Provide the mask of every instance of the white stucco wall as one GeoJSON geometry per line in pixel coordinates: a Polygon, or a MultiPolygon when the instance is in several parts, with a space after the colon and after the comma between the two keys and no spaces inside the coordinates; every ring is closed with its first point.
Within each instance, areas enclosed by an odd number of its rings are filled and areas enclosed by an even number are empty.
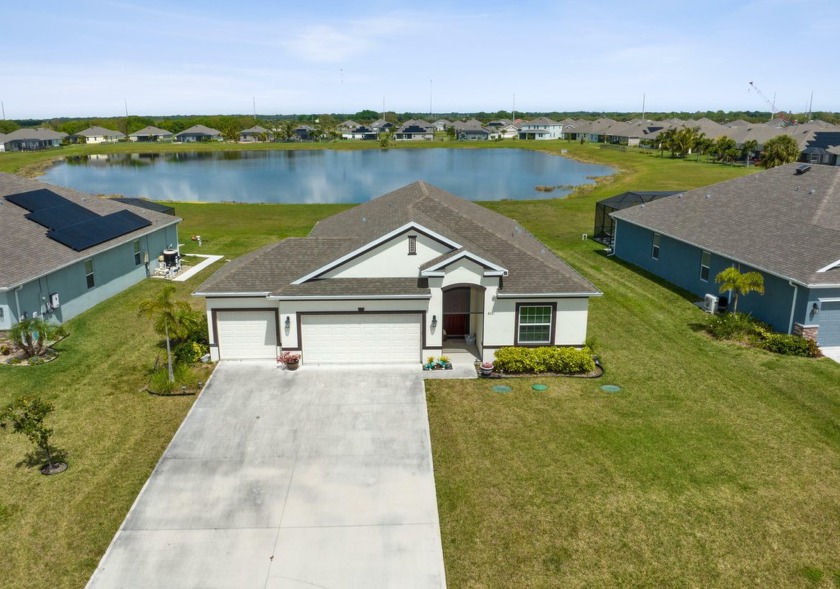
{"type": "Polygon", "coordinates": [[[419,267],[429,261],[451,250],[451,248],[422,234],[415,231],[409,231],[392,239],[332,270],[323,276],[326,278],[417,277],[419,273],[419,267]],[[416,255],[408,255],[408,235],[416,235],[416,255]]]}

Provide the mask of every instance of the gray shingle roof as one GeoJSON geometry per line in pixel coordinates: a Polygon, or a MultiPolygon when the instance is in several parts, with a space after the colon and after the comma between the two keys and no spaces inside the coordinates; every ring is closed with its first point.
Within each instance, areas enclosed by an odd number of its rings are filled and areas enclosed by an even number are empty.
{"type": "Polygon", "coordinates": [[[197,135],[220,136],[221,132],[215,129],[199,124],[200,125],[195,125],[176,134],[176,138],[185,135],[197,135]]]}
{"type": "Polygon", "coordinates": [[[154,136],[167,136],[172,137],[172,132],[152,126],[148,126],[131,134],[130,133],[129,137],[154,136]]]}
{"type": "Polygon", "coordinates": [[[112,199],[103,198],[9,174],[0,173],[0,245],[0,289],[12,288],[70,264],[89,258],[93,255],[180,221],[172,216],[131,206],[112,199]],[[2,197],[42,189],[47,189],[102,216],[121,210],[128,210],[151,221],[151,225],[80,252],[75,251],[46,236],[47,228],[25,218],[28,211],[8,201],[2,197]]]}
{"type": "Polygon", "coordinates": [[[100,136],[116,138],[122,138],[126,136],[121,132],[108,129],[98,126],[93,126],[72,135],[75,137],[96,137],[100,136]]]}
{"type": "Polygon", "coordinates": [[[52,140],[67,138],[67,133],[54,131],[49,129],[38,128],[34,129],[27,129],[18,129],[6,135],[5,140],[7,142],[18,140],[36,139],[37,140],[52,140]]]}
{"type": "Polygon", "coordinates": [[[840,284],[840,270],[819,273],[818,270],[840,260],[840,167],[814,165],[805,174],[795,175],[797,164],[793,163],[751,175],[683,193],[682,197],[675,196],[613,213],[614,218],[652,230],[778,276],[806,285],[840,284]]]}
{"type": "MultiPolygon", "coordinates": [[[[306,293],[307,297],[321,294],[328,297],[337,287],[334,279],[311,281],[299,286],[290,286],[293,282],[409,223],[415,223],[461,245],[465,250],[509,270],[509,276],[504,277],[502,294],[532,294],[565,293],[585,296],[599,294],[597,289],[513,220],[420,181],[323,220],[315,226],[308,237],[287,239],[232,262],[199,287],[198,293],[244,293],[271,292],[276,294],[306,293]]],[[[364,279],[358,282],[342,282],[341,287],[344,294],[370,294],[377,283],[364,279]]],[[[380,284],[385,288],[417,292],[417,285],[410,287],[411,279],[407,282],[380,284]]]]}

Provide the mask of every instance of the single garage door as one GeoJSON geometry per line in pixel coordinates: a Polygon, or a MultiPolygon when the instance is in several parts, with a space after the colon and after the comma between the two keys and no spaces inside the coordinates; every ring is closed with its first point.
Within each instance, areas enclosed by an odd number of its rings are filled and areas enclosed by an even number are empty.
{"type": "Polygon", "coordinates": [[[840,346],[840,301],[827,301],[821,303],[819,317],[819,328],[817,337],[819,345],[827,347],[834,346],[840,346]]]}
{"type": "Polygon", "coordinates": [[[275,312],[271,310],[238,310],[236,311],[218,311],[216,316],[217,332],[217,340],[221,359],[261,359],[276,358],[277,333],[275,312]]]}
{"type": "Polygon", "coordinates": [[[421,353],[421,339],[420,314],[360,314],[343,315],[303,315],[301,319],[303,362],[307,364],[349,364],[419,363],[421,353]]]}

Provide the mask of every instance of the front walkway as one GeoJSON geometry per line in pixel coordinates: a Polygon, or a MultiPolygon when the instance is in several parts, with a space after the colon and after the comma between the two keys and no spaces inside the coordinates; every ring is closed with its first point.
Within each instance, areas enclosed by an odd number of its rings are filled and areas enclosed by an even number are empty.
{"type": "Polygon", "coordinates": [[[91,589],[118,588],[182,587],[262,589],[345,588],[445,588],[445,580],[424,387],[417,367],[338,368],[307,367],[291,372],[279,369],[273,362],[221,362],[149,479],[87,586],[91,589]]]}

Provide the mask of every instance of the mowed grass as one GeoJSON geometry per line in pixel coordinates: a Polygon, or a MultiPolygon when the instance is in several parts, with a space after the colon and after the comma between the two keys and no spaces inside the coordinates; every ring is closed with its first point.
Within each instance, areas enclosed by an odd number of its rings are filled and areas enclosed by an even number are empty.
{"type": "MultiPolygon", "coordinates": [[[[487,204],[521,222],[593,281],[606,295],[591,302],[590,331],[609,371],[603,380],[551,379],[548,393],[532,393],[529,380],[514,381],[511,395],[490,394],[485,383],[435,382],[428,384],[429,409],[448,583],[450,587],[654,586],[658,587],[833,586],[840,579],[838,422],[840,367],[826,360],[789,359],[711,341],[697,329],[702,316],[683,295],[603,255],[579,234],[591,231],[595,200],[621,191],[697,187],[746,172],[742,169],[557,142],[532,148],[568,149],[573,156],[618,166],[623,172],[596,188],[569,199],[487,204]],[[598,392],[603,381],[624,387],[616,396],[598,392]]],[[[32,368],[0,367],[0,404],[24,394],[40,394],[56,403],[54,443],[68,455],[69,471],[47,478],[25,459],[31,448],[23,437],[0,433],[0,587],[83,587],[194,399],[153,397],[141,391],[148,378],[146,371],[160,351],[148,321],[136,317],[137,304],[162,286],[147,280],[68,323],[71,336],[59,344],[60,358],[51,364],[32,368]]],[[[305,235],[316,221],[343,209],[346,205],[249,205],[177,203],[187,252],[220,253],[231,259],[282,237],[305,235]],[[202,234],[203,249],[188,237],[202,234]]],[[[201,306],[190,294],[220,263],[178,288],[178,294],[201,306]]]]}
{"type": "Polygon", "coordinates": [[[432,441],[448,587],[832,587],[840,583],[840,366],[831,361],[790,358],[712,341],[700,329],[704,315],[681,295],[591,249],[571,255],[576,265],[606,293],[592,303],[589,328],[608,371],[601,380],[547,378],[509,381],[515,390],[507,395],[491,392],[491,382],[427,383],[432,441]],[[621,385],[623,391],[609,395],[598,388],[605,383],[621,385]],[[534,381],[550,385],[546,394],[529,390],[534,381]]]}

